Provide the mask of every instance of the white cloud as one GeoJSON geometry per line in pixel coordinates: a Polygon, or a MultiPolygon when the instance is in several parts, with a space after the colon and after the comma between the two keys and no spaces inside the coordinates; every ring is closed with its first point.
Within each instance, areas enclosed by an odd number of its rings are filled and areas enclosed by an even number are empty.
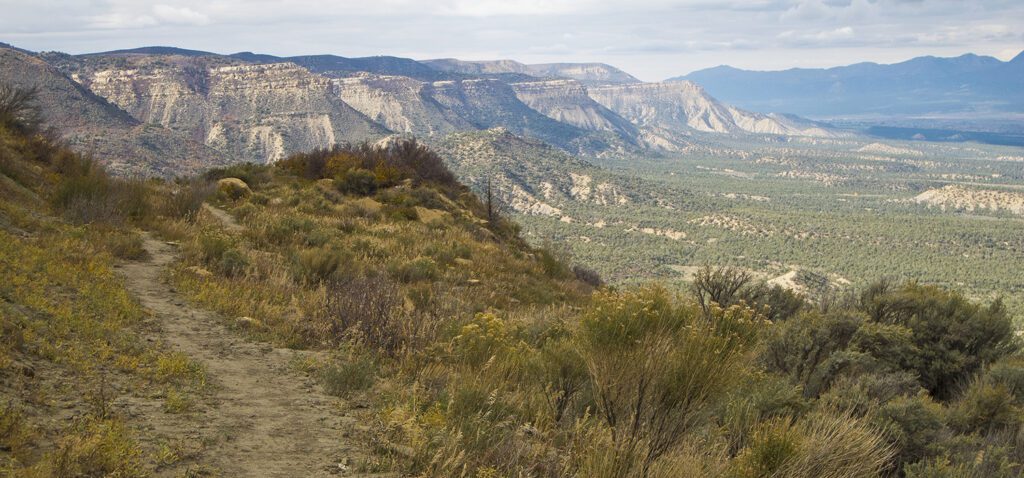
{"type": "Polygon", "coordinates": [[[720,64],[759,69],[836,64],[863,61],[894,61],[924,54],[949,56],[970,52],[1008,56],[1024,48],[1024,0],[725,0],[333,0],[1,0],[0,39],[22,47],[37,50],[61,50],[77,53],[160,44],[227,53],[246,50],[282,55],[328,53],[350,56],[385,54],[414,57],[510,58],[529,62],[600,61],[617,65],[644,79],[657,79],[720,64]]]}
{"type": "Polygon", "coordinates": [[[204,14],[187,7],[176,7],[163,4],[153,6],[153,14],[161,23],[191,25],[205,25],[210,23],[210,18],[204,14]]]}

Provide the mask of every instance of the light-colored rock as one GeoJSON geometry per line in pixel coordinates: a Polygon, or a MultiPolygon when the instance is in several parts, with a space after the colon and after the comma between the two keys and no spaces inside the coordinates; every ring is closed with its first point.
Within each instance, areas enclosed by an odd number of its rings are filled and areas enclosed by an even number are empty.
{"type": "Polygon", "coordinates": [[[941,208],[967,211],[984,210],[998,211],[1003,210],[1018,214],[1024,215],[1024,192],[1018,192],[988,189],[968,188],[957,185],[948,185],[941,188],[925,191],[914,198],[915,202],[941,208]]]}
{"type": "Polygon", "coordinates": [[[448,212],[436,209],[426,208],[419,206],[415,206],[414,209],[416,210],[419,221],[425,224],[430,224],[442,221],[446,218],[450,216],[448,212]]]}
{"type": "Polygon", "coordinates": [[[262,326],[262,322],[252,317],[244,316],[242,317],[238,317],[235,321],[235,323],[238,327],[246,329],[255,329],[262,326]]]}
{"type": "Polygon", "coordinates": [[[229,199],[238,199],[251,195],[251,190],[247,184],[242,180],[238,178],[223,178],[217,181],[217,191],[219,196],[229,199]]]}
{"type": "Polygon", "coordinates": [[[210,271],[204,268],[197,266],[191,266],[186,269],[194,275],[203,278],[207,278],[213,275],[210,271]]]}
{"type": "Polygon", "coordinates": [[[814,123],[789,117],[748,112],[720,103],[705,92],[700,86],[688,81],[678,82],[596,86],[588,88],[588,93],[595,101],[640,126],[680,133],[685,133],[690,130],[715,133],[744,133],[831,137],[834,133],[814,123]]]}
{"type": "Polygon", "coordinates": [[[387,133],[385,129],[367,118],[341,100],[331,80],[291,63],[251,64],[220,58],[192,58],[169,55],[119,57],[119,62],[110,62],[101,56],[86,58],[74,74],[80,83],[145,123],[155,123],[193,138],[201,138],[207,146],[239,159],[262,162],[276,161],[294,152],[332,146],[341,140],[355,142],[387,133]]]}

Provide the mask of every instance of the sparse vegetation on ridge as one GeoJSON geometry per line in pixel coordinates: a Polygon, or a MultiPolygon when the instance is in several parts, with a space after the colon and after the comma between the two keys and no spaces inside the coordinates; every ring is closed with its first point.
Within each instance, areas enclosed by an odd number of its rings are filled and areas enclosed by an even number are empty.
{"type": "Polygon", "coordinates": [[[114,395],[156,390],[163,413],[188,421],[190,408],[203,397],[204,368],[187,357],[141,339],[146,314],[112,271],[116,258],[139,258],[138,226],[180,244],[183,259],[167,272],[174,288],[245,336],[295,348],[322,350],[294,364],[319,378],[327,393],[367,405],[366,426],[355,437],[373,447],[374,455],[346,464],[352,471],[440,477],[669,477],[693,475],[726,477],[1019,476],[1024,462],[1024,363],[1011,318],[1001,302],[977,303],[946,289],[914,283],[878,283],[856,294],[810,303],[803,296],[762,284],[739,269],[698,270],[693,289],[675,291],[664,286],[606,287],[593,271],[570,267],[564,253],[528,246],[509,219],[490,217],[480,200],[455,180],[432,151],[413,143],[332,149],[293,156],[274,166],[239,165],[173,183],[120,181],[45,139],[3,126],[0,130],[0,263],[5,281],[0,285],[2,390],[0,441],[4,470],[15,476],[145,476],[174,454],[133,438],[140,417],[121,416],[109,406],[114,395]],[[60,428],[38,418],[55,407],[37,396],[37,384],[78,412],[72,426],[60,428]],[[97,389],[80,396],[54,385],[64,376],[85,380],[97,389]]]}

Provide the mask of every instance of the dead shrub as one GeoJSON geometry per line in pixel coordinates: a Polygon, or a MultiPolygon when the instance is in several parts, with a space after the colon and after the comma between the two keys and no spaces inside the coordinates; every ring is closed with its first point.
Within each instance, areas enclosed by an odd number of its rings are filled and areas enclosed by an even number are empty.
{"type": "Polygon", "coordinates": [[[201,208],[203,204],[215,192],[215,185],[206,181],[198,179],[194,179],[180,184],[165,197],[161,208],[161,212],[168,217],[175,218],[193,219],[201,208]]]}
{"type": "Polygon", "coordinates": [[[416,345],[422,335],[423,320],[416,320],[403,310],[402,306],[404,302],[398,284],[385,275],[379,274],[370,276],[356,276],[333,280],[326,284],[326,297],[324,311],[325,333],[331,341],[347,336],[387,355],[393,356],[416,345]]]}

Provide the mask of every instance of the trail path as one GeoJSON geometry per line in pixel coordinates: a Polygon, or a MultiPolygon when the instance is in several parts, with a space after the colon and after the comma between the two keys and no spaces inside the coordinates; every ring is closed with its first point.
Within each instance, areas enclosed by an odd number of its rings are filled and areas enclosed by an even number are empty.
{"type": "Polygon", "coordinates": [[[150,260],[127,263],[121,269],[129,288],[154,315],[159,325],[157,337],[205,366],[214,395],[214,403],[187,420],[162,418],[159,411],[135,410],[137,414],[146,413],[145,422],[158,435],[180,440],[184,439],[202,442],[199,462],[220,472],[225,477],[286,477],[355,476],[346,470],[348,462],[366,452],[347,437],[357,421],[337,398],[323,394],[313,380],[294,370],[292,364],[296,355],[307,353],[250,342],[222,326],[215,314],[192,307],[162,280],[162,273],[178,252],[173,247],[146,234],[145,247],[151,256],[150,260]]]}
{"type": "Polygon", "coordinates": [[[202,208],[221,223],[224,228],[230,232],[236,232],[244,230],[244,227],[239,224],[227,211],[211,205],[207,203],[203,203],[202,208]]]}

